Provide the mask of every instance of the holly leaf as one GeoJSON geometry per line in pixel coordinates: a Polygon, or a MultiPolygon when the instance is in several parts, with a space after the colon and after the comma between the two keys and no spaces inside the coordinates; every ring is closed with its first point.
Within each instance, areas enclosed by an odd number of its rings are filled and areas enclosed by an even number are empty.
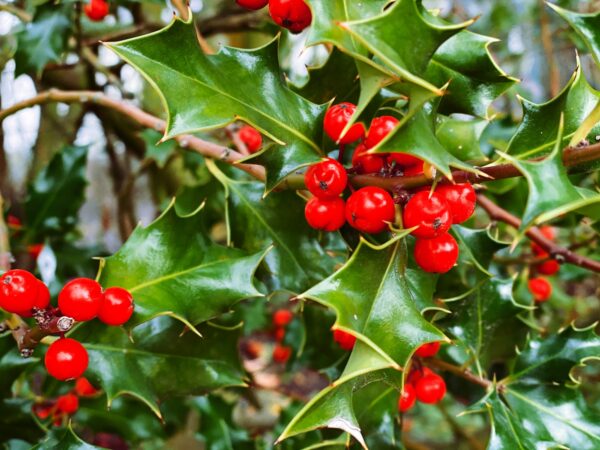
{"type": "Polygon", "coordinates": [[[150,129],[145,129],[140,134],[146,145],[146,150],[145,157],[154,160],[159,168],[163,168],[170,157],[173,154],[177,147],[176,141],[173,140],[164,142],[160,142],[161,137],[160,133],[150,129]]]}
{"type": "Polygon", "coordinates": [[[441,96],[442,91],[424,78],[426,70],[430,60],[438,48],[448,39],[473,22],[472,20],[459,24],[450,24],[430,14],[422,5],[420,0],[398,0],[382,14],[374,17],[348,22],[342,24],[359,42],[373,54],[377,63],[381,66],[383,71],[391,71],[402,79],[415,84],[441,96]],[[410,45],[406,45],[407,42],[418,42],[418,49],[410,45]]]}
{"type": "Polygon", "coordinates": [[[165,139],[184,133],[191,133],[224,126],[238,119],[246,121],[278,144],[264,150],[261,162],[267,166],[267,191],[271,190],[290,173],[300,167],[319,161],[321,154],[319,144],[321,137],[320,119],[326,106],[312,103],[289,89],[279,66],[277,38],[263,47],[252,50],[223,47],[217,55],[206,55],[201,51],[193,25],[175,18],[168,26],[155,33],[107,45],[121,57],[143,74],[159,93],[168,115],[165,139]]]}
{"type": "Polygon", "coordinates": [[[104,288],[115,286],[123,287],[131,292],[135,301],[135,313],[127,326],[133,327],[158,316],[171,316],[195,330],[194,326],[226,312],[235,304],[243,299],[263,296],[253,285],[253,274],[264,256],[264,251],[248,256],[241,251],[214,244],[203,231],[203,220],[199,210],[187,216],[179,216],[172,202],[165,212],[147,227],[138,226],[117,253],[102,260],[100,282],[104,288]]]}
{"type": "Polygon", "coordinates": [[[40,75],[46,65],[51,62],[56,62],[60,60],[62,55],[66,49],[71,29],[71,22],[70,18],[73,8],[68,4],[58,5],[45,4],[37,7],[33,20],[24,27],[17,35],[17,49],[15,55],[15,76],[32,71],[36,76],[40,75]]]}
{"type": "Polygon", "coordinates": [[[77,436],[69,425],[67,429],[58,429],[50,431],[44,441],[32,447],[31,450],[101,450],[101,448],[87,443],[77,436]]]}
{"type": "Polygon", "coordinates": [[[546,3],[551,8],[569,23],[569,24],[581,38],[590,51],[596,62],[600,67],[600,11],[593,13],[584,14],[564,9],[553,3],[546,3]]]}
{"type": "Polygon", "coordinates": [[[265,262],[271,275],[268,279],[268,284],[271,289],[285,289],[294,292],[300,292],[313,283],[324,278],[331,272],[336,261],[326,254],[318,239],[319,233],[307,225],[304,215],[304,202],[295,192],[287,191],[273,193],[267,197],[263,197],[263,186],[260,182],[235,180],[227,176],[211,161],[207,160],[207,165],[212,174],[219,180],[225,189],[227,206],[227,223],[229,232],[228,239],[230,243],[251,252],[273,244],[273,248],[265,257],[265,262]]]}
{"type": "Polygon", "coordinates": [[[452,311],[451,315],[440,322],[449,333],[453,335],[466,350],[477,362],[477,368],[481,371],[485,372],[492,362],[499,357],[512,356],[516,344],[526,336],[517,332],[519,325],[518,315],[530,309],[517,303],[512,295],[514,279],[491,278],[482,282],[464,298],[455,303],[448,304],[452,311]],[[507,328],[513,331],[511,338],[507,338],[506,333],[507,328]]]}
{"type": "Polygon", "coordinates": [[[27,220],[27,227],[24,240],[29,243],[35,243],[42,242],[47,236],[63,236],[74,229],[78,221],[78,212],[85,198],[85,188],[87,184],[85,172],[87,157],[87,148],[81,147],[67,147],[54,156],[47,167],[41,170],[29,186],[25,206],[25,212],[27,220]]]}
{"type": "Polygon", "coordinates": [[[488,110],[491,103],[500,95],[512,86],[518,80],[507,75],[495,62],[489,50],[489,46],[498,40],[493,38],[464,30],[450,38],[439,47],[430,61],[425,76],[433,85],[440,86],[449,83],[445,94],[441,100],[440,111],[445,114],[456,113],[463,113],[488,119],[488,110]]]}
{"type": "Polygon", "coordinates": [[[465,120],[441,115],[437,115],[437,119],[436,136],[440,142],[446,149],[451,154],[462,161],[468,161],[480,163],[487,161],[487,158],[481,149],[480,140],[482,133],[488,125],[489,121],[482,119],[475,119],[465,120]]]}
{"type": "Polygon", "coordinates": [[[488,228],[479,230],[467,228],[459,225],[452,226],[452,233],[456,238],[459,245],[459,256],[460,260],[459,265],[473,265],[484,274],[490,277],[494,276],[488,270],[491,263],[496,252],[508,246],[508,244],[500,242],[492,237],[488,228]]]}
{"type": "Polygon", "coordinates": [[[34,357],[32,358],[23,358],[18,350],[12,335],[9,333],[0,337],[0,398],[6,398],[11,396],[11,389],[14,382],[26,369],[39,363],[39,359],[34,357]]]}
{"type": "Polygon", "coordinates": [[[239,331],[226,331],[206,323],[198,328],[202,338],[196,334],[182,330],[182,326],[168,317],[161,317],[144,324],[134,329],[131,338],[119,327],[109,327],[96,323],[91,323],[77,329],[71,336],[80,341],[88,351],[90,361],[87,373],[94,379],[99,380],[102,388],[106,393],[109,408],[114,399],[122,395],[130,395],[143,402],[160,418],[159,399],[171,396],[195,394],[204,394],[212,390],[228,386],[243,386],[243,372],[238,361],[237,346],[239,331]],[[175,373],[177,382],[172,382],[175,373]]]}
{"type": "MultiPolygon", "coordinates": [[[[569,141],[584,121],[592,112],[600,100],[600,93],[591,87],[583,75],[578,60],[578,65],[570,80],[560,93],[553,99],[545,103],[537,104],[521,98],[523,109],[523,120],[509,143],[506,153],[517,155],[521,158],[529,158],[536,155],[550,152],[557,142],[557,130],[561,120],[561,115],[564,115],[564,132],[558,144],[561,148],[568,145],[569,141]]],[[[593,138],[600,133],[600,122],[589,130],[587,136],[593,138]]]]}

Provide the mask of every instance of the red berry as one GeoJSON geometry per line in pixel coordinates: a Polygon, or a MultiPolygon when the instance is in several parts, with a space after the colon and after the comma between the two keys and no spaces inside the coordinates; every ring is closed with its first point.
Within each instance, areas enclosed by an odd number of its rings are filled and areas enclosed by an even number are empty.
{"type": "Polygon", "coordinates": [[[236,0],[236,3],[240,6],[246,9],[253,10],[257,10],[262,8],[268,4],[270,0],[236,0]]]}
{"type": "Polygon", "coordinates": [[[409,410],[414,406],[416,399],[416,393],[414,388],[412,384],[406,383],[400,396],[398,402],[398,408],[400,412],[405,412],[409,410]]]}
{"type": "Polygon", "coordinates": [[[276,328],[274,334],[275,341],[280,342],[281,342],[284,340],[285,336],[285,328],[276,328]]]}
{"type": "Polygon", "coordinates": [[[75,391],[79,397],[87,397],[97,395],[98,391],[89,381],[86,377],[78,377],[75,383],[75,391]]]}
{"type": "Polygon", "coordinates": [[[462,223],[471,217],[475,209],[476,201],[476,194],[471,184],[469,183],[461,183],[463,184],[447,185],[443,185],[437,188],[436,193],[442,196],[449,205],[453,224],[458,224],[462,223]]]}
{"type": "Polygon", "coordinates": [[[398,125],[399,121],[395,117],[391,116],[381,116],[373,119],[370,126],[365,143],[366,146],[369,150],[377,145],[398,125]]]}
{"type": "Polygon", "coordinates": [[[133,298],[130,292],[125,289],[118,287],[112,287],[105,290],[98,313],[98,318],[104,323],[108,325],[117,326],[122,325],[128,321],[133,314],[134,308],[133,298]]]}
{"type": "Polygon", "coordinates": [[[416,350],[415,355],[424,358],[431,357],[437,354],[440,348],[441,344],[439,341],[435,342],[427,343],[422,345],[416,350]]]}
{"type": "Polygon", "coordinates": [[[342,330],[334,329],[333,334],[334,341],[337,342],[340,347],[344,350],[348,351],[352,350],[356,342],[356,337],[353,335],[342,330]]]}
{"type": "Polygon", "coordinates": [[[386,222],[394,222],[395,210],[394,202],[390,194],[382,188],[372,186],[368,186],[355,191],[348,199],[346,206],[346,218],[350,225],[361,232],[368,233],[379,233],[385,230],[388,226],[386,222]]]}
{"type": "Polygon", "coordinates": [[[274,22],[283,27],[288,29],[293,33],[299,33],[311,24],[312,18],[312,13],[309,7],[304,0],[269,0],[269,12],[274,22]]]}
{"type": "Polygon", "coordinates": [[[34,413],[39,419],[44,420],[48,418],[53,411],[54,410],[54,406],[53,404],[47,405],[49,404],[35,404],[31,407],[34,413]]]}
{"type": "Polygon", "coordinates": [[[6,222],[9,227],[14,228],[19,228],[23,225],[22,224],[21,220],[17,217],[10,214],[7,217],[6,222]]]}
{"type": "Polygon", "coordinates": [[[427,375],[434,374],[432,370],[427,367],[423,367],[419,369],[412,369],[407,379],[407,383],[409,383],[413,385],[414,386],[422,377],[427,375]]]}
{"type": "Polygon", "coordinates": [[[537,266],[537,270],[540,274],[547,275],[553,275],[559,271],[560,267],[559,263],[555,260],[554,259],[550,259],[550,260],[545,261],[537,266]]]}
{"type": "Polygon", "coordinates": [[[6,311],[11,313],[22,314],[30,314],[32,309],[36,303],[39,287],[37,278],[28,271],[17,269],[6,271],[0,278],[0,307],[6,311]]]}
{"type": "Polygon", "coordinates": [[[537,278],[533,278],[528,281],[528,287],[530,291],[533,296],[535,301],[539,303],[547,301],[550,297],[552,293],[552,285],[544,278],[539,277],[537,278]]]}
{"type": "Polygon", "coordinates": [[[305,209],[305,217],[309,225],[313,228],[330,232],[335,231],[342,227],[345,222],[345,204],[343,198],[323,199],[314,197],[307,202],[305,209]]]}
{"type": "Polygon", "coordinates": [[[454,265],[458,258],[459,250],[455,239],[449,233],[445,233],[433,239],[417,239],[414,250],[414,255],[416,263],[425,271],[431,273],[447,273],[454,265]]]}
{"type": "Polygon", "coordinates": [[[74,414],[78,410],[79,404],[79,400],[77,396],[71,393],[70,393],[57,397],[56,406],[58,410],[66,414],[74,414]]]}
{"type": "Polygon", "coordinates": [[[104,0],[90,0],[92,1],[84,6],[84,11],[88,18],[93,21],[100,21],[105,18],[109,11],[109,7],[108,3],[104,0]]]}
{"type": "Polygon", "coordinates": [[[253,126],[245,125],[239,129],[238,135],[250,153],[254,153],[258,151],[262,145],[262,137],[259,131],[252,127],[253,126]]]}
{"type": "Polygon", "coordinates": [[[440,194],[427,191],[416,192],[405,206],[403,212],[403,222],[405,228],[419,227],[411,232],[415,237],[428,239],[436,237],[446,232],[451,227],[451,219],[450,208],[448,204],[440,194]]]}
{"type": "Polygon", "coordinates": [[[382,153],[369,154],[367,148],[364,143],[360,143],[355,149],[352,160],[352,165],[358,174],[379,173],[384,169],[386,154],[382,153]]]}
{"type": "MultiPolygon", "coordinates": [[[[544,237],[553,242],[556,238],[556,233],[554,227],[548,225],[544,225],[540,227],[539,226],[539,230],[544,237]]],[[[535,242],[531,242],[531,247],[533,252],[538,256],[546,256],[549,254],[544,250],[535,242]]]]}
{"type": "Polygon", "coordinates": [[[38,258],[44,247],[44,244],[40,243],[38,244],[32,244],[27,246],[27,250],[30,256],[35,260],[38,258]]]}
{"type": "Polygon", "coordinates": [[[387,159],[388,165],[393,163],[402,167],[407,168],[413,167],[420,168],[422,173],[423,162],[422,160],[410,154],[393,152],[388,154],[387,159]]]}
{"type": "Polygon", "coordinates": [[[445,397],[446,389],[446,385],[442,377],[434,373],[425,375],[418,380],[415,387],[417,399],[422,403],[431,404],[437,403],[445,397]]]}
{"type": "Polygon", "coordinates": [[[363,123],[357,123],[351,126],[345,135],[341,137],[342,132],[356,111],[356,105],[346,102],[329,107],[325,115],[324,122],[324,130],[332,140],[341,144],[349,144],[362,138],[365,133],[365,129],[363,123]]]}
{"type": "Polygon", "coordinates": [[[85,278],[77,278],[67,283],[60,292],[58,298],[58,306],[63,315],[71,317],[77,321],[83,321],[90,320],[96,317],[101,306],[103,298],[102,289],[99,283],[91,279],[85,278]]]}
{"type": "Polygon", "coordinates": [[[343,192],[346,187],[347,181],[347,176],[345,168],[338,162],[330,158],[326,160],[312,165],[308,169],[304,177],[305,185],[314,196],[321,198],[333,198],[337,197],[343,192]]]}
{"type": "Polygon", "coordinates": [[[278,363],[286,363],[289,359],[291,355],[292,351],[293,350],[289,347],[278,344],[274,347],[273,353],[273,357],[272,355],[273,361],[274,361],[278,363]]]}
{"type": "Polygon", "coordinates": [[[421,162],[404,168],[403,172],[403,176],[409,177],[416,176],[420,175],[424,173],[424,163],[422,160],[421,162]]]}
{"type": "Polygon", "coordinates": [[[275,311],[272,318],[273,325],[276,327],[284,327],[288,325],[293,319],[293,314],[291,311],[284,309],[280,309],[275,311]]]}
{"type": "MultiPolygon", "coordinates": [[[[41,310],[46,309],[49,305],[51,296],[48,287],[40,280],[36,279],[37,283],[37,293],[33,307],[41,310]]],[[[29,310],[18,313],[24,317],[33,317],[33,310],[29,310]]]]}
{"type": "Polygon", "coordinates": [[[61,338],[51,344],[48,349],[45,356],[45,365],[47,370],[50,375],[59,380],[63,381],[80,377],[86,371],[88,364],[88,354],[85,348],[76,340],[69,338],[61,338]]]}

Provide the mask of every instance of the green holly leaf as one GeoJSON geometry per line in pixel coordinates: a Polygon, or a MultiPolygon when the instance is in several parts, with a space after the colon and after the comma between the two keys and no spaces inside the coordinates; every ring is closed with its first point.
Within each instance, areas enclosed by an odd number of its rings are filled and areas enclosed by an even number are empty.
{"type": "MultiPolygon", "coordinates": [[[[595,108],[600,99],[600,93],[590,86],[582,73],[581,67],[579,64],[569,82],[555,98],[545,103],[538,104],[522,99],[524,117],[514,136],[509,143],[506,153],[517,155],[521,158],[530,158],[537,155],[550,152],[557,142],[557,131],[562,115],[564,115],[564,132],[559,143],[561,148],[568,145],[569,141],[585,120],[595,108]]],[[[591,127],[587,135],[591,140],[600,133],[600,122],[591,127]]]]}
{"type": "Polygon", "coordinates": [[[491,103],[500,95],[512,86],[518,80],[507,75],[495,62],[489,50],[489,46],[498,40],[464,30],[450,38],[439,47],[433,56],[427,69],[426,77],[433,85],[440,86],[449,83],[446,92],[441,101],[439,111],[446,114],[455,113],[463,113],[488,119],[488,109],[491,103]]]}
{"type": "Polygon", "coordinates": [[[34,366],[39,363],[39,359],[34,357],[32,358],[23,358],[18,350],[16,343],[10,333],[0,337],[0,398],[6,398],[11,396],[11,389],[13,384],[20,374],[30,367],[34,366]]]}
{"type": "Polygon", "coordinates": [[[239,331],[226,331],[206,323],[198,328],[203,337],[182,328],[181,324],[167,317],[161,317],[146,323],[134,329],[130,338],[124,330],[118,327],[110,327],[97,323],[91,323],[77,329],[71,336],[83,343],[88,352],[90,360],[87,373],[95,380],[99,380],[102,388],[106,393],[109,408],[114,399],[125,394],[135,397],[147,405],[160,418],[159,399],[175,395],[203,394],[212,390],[228,386],[243,386],[243,372],[238,361],[237,346],[239,331]],[[177,382],[173,383],[173,374],[177,374],[177,382]]]}
{"type": "Polygon", "coordinates": [[[465,297],[456,303],[452,302],[448,304],[452,311],[451,315],[439,322],[466,350],[470,356],[474,358],[478,371],[485,372],[492,362],[499,357],[512,356],[516,344],[526,336],[518,332],[520,323],[517,316],[530,309],[517,303],[512,295],[514,279],[491,278],[482,282],[465,297]],[[511,339],[507,338],[506,333],[507,328],[511,330],[511,339]]]}
{"type": "Polygon", "coordinates": [[[23,30],[17,34],[17,49],[15,55],[15,76],[32,71],[38,77],[48,63],[60,61],[62,55],[66,49],[71,30],[71,22],[70,17],[73,10],[71,4],[56,5],[46,4],[38,7],[32,21],[24,26],[23,30]]]}
{"type": "Polygon", "coordinates": [[[277,47],[277,39],[265,46],[254,50],[247,50],[225,47],[216,55],[206,55],[200,49],[193,24],[174,19],[172,23],[160,31],[143,36],[107,45],[121,57],[140,71],[157,90],[167,111],[168,117],[165,138],[224,126],[238,119],[246,121],[278,144],[263,151],[263,159],[256,159],[267,166],[267,190],[271,190],[290,173],[300,167],[318,161],[321,155],[319,144],[321,139],[321,118],[326,106],[312,103],[289,89],[279,66],[277,47]]]}
{"type": "Polygon", "coordinates": [[[25,203],[25,212],[27,220],[27,229],[24,238],[25,242],[32,243],[42,242],[47,236],[63,236],[74,229],[78,221],[78,212],[85,198],[85,188],[87,184],[85,172],[87,157],[87,148],[81,147],[66,147],[59,153],[55,155],[47,167],[40,172],[28,187],[27,197],[25,203]]]}
{"type": "Polygon", "coordinates": [[[140,134],[146,145],[146,150],[145,157],[154,160],[159,168],[163,168],[177,147],[176,141],[172,140],[164,142],[160,142],[161,134],[151,129],[145,129],[140,134]]]}
{"type": "Polygon", "coordinates": [[[479,163],[487,162],[487,158],[481,149],[480,140],[482,133],[488,125],[489,121],[482,119],[475,119],[465,120],[441,115],[437,115],[437,120],[436,135],[441,144],[454,156],[462,161],[467,161],[479,163]]]}
{"type": "Polygon", "coordinates": [[[87,443],[77,436],[69,424],[69,427],[65,429],[58,429],[50,431],[44,440],[44,441],[32,447],[31,450],[101,450],[101,448],[87,443]]]}
{"type": "Polygon", "coordinates": [[[324,278],[331,272],[336,261],[326,254],[318,239],[319,233],[307,225],[304,215],[304,202],[294,191],[285,191],[273,193],[263,198],[263,186],[260,182],[235,180],[227,176],[211,161],[207,161],[207,165],[212,174],[219,180],[225,189],[227,205],[227,221],[229,232],[228,238],[230,243],[251,252],[273,244],[272,250],[265,256],[265,262],[271,275],[266,282],[271,289],[283,289],[299,293],[315,282],[324,278]]]}
{"type": "Polygon", "coordinates": [[[242,299],[263,296],[253,285],[253,274],[264,256],[264,251],[248,256],[239,250],[224,247],[214,244],[203,230],[202,214],[199,210],[187,216],[179,216],[172,203],[158,219],[146,227],[138,226],[117,253],[102,260],[100,282],[104,288],[115,286],[126,288],[132,293],[135,301],[135,314],[127,325],[132,327],[158,316],[172,316],[193,329],[196,324],[209,320],[225,312],[242,299]]]}
{"type": "Polygon", "coordinates": [[[547,3],[547,5],[553,9],[557,13],[565,20],[566,20],[581,38],[589,49],[597,64],[600,65],[600,11],[594,13],[584,14],[564,9],[553,3],[547,3]]]}
{"type": "Polygon", "coordinates": [[[357,40],[375,56],[375,60],[385,72],[391,71],[402,79],[420,86],[441,96],[442,91],[424,78],[428,64],[437,49],[448,39],[473,22],[471,20],[461,24],[449,24],[429,13],[422,5],[420,0],[398,0],[382,14],[374,17],[348,22],[343,24],[357,40]],[[418,42],[418,50],[412,45],[406,45],[407,42],[418,42]]]}
{"type": "Polygon", "coordinates": [[[508,246],[509,245],[498,241],[490,235],[490,231],[488,228],[479,230],[471,229],[458,225],[452,226],[452,233],[456,238],[459,245],[459,265],[473,265],[484,274],[490,277],[494,276],[488,270],[493,257],[496,252],[508,246]]]}

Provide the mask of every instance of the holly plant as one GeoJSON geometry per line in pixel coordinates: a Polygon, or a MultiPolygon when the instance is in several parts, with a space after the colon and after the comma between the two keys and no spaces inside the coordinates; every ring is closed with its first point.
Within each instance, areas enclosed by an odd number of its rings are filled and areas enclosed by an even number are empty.
{"type": "Polygon", "coordinates": [[[0,2],[1,83],[0,184],[0,445],[7,449],[347,449],[600,450],[600,338],[597,333],[600,308],[600,9],[599,1],[345,0],[139,0],[11,0],[0,2]]]}

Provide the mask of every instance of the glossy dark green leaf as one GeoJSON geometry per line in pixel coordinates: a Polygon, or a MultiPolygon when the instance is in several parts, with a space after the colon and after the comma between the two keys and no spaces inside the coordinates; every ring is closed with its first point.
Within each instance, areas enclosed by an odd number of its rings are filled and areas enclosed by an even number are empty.
{"type": "Polygon", "coordinates": [[[271,289],[284,289],[299,293],[315,282],[324,278],[331,272],[335,263],[335,259],[326,254],[318,239],[319,233],[308,226],[304,217],[304,202],[295,192],[289,191],[275,192],[263,198],[263,185],[259,182],[235,180],[226,176],[214,163],[207,161],[208,167],[225,188],[227,205],[227,221],[230,232],[229,241],[236,246],[252,252],[273,244],[272,250],[265,256],[265,262],[269,269],[270,275],[266,281],[271,289]]]}
{"type": "Polygon", "coordinates": [[[489,46],[498,40],[464,30],[450,38],[439,47],[433,56],[427,69],[426,78],[434,85],[441,86],[449,82],[446,92],[441,101],[440,112],[447,114],[454,113],[463,113],[484,118],[488,118],[488,109],[491,103],[500,95],[512,86],[517,80],[507,75],[495,62],[489,50],[489,46]]]}
{"type": "Polygon", "coordinates": [[[438,115],[437,120],[436,135],[442,145],[455,157],[463,161],[468,161],[480,163],[485,162],[487,158],[481,150],[480,139],[483,132],[489,123],[487,120],[481,119],[464,120],[446,116],[438,115]]]}
{"type": "MultiPolygon", "coordinates": [[[[590,86],[582,73],[581,67],[579,65],[568,83],[556,97],[545,103],[537,104],[522,98],[523,112],[524,116],[522,121],[511,141],[506,152],[512,155],[518,155],[523,158],[529,158],[536,155],[550,152],[555,145],[557,138],[557,132],[562,115],[564,115],[564,132],[561,142],[561,147],[566,146],[581,124],[596,106],[600,98],[600,94],[590,86]]],[[[593,139],[600,133],[600,123],[590,129],[588,136],[593,139]]]]}
{"type": "Polygon", "coordinates": [[[43,441],[30,449],[34,450],[101,450],[101,448],[87,443],[77,436],[69,426],[67,429],[59,429],[51,431],[43,441]]]}
{"type": "Polygon", "coordinates": [[[78,212],[85,198],[85,188],[87,184],[85,172],[87,157],[87,148],[79,147],[67,147],[53,157],[49,165],[40,172],[29,186],[25,206],[26,221],[27,227],[24,239],[27,243],[35,243],[42,242],[46,236],[62,236],[75,228],[78,220],[78,212]]]}
{"type": "Polygon", "coordinates": [[[555,11],[564,19],[565,19],[583,40],[593,56],[599,66],[600,64],[600,11],[586,14],[579,13],[562,8],[555,4],[549,2],[546,4],[555,11]]]}
{"type": "Polygon", "coordinates": [[[468,264],[473,265],[482,272],[491,277],[492,275],[488,270],[493,257],[496,252],[508,246],[508,244],[499,242],[490,235],[489,229],[471,229],[458,225],[452,226],[452,231],[459,245],[459,264],[468,264]]]}
{"type": "Polygon", "coordinates": [[[125,331],[118,327],[108,327],[99,323],[91,323],[79,328],[70,336],[79,340],[87,349],[90,361],[87,373],[95,380],[99,380],[102,388],[106,393],[109,407],[113,399],[121,395],[130,395],[144,402],[156,414],[160,417],[159,400],[168,396],[194,394],[202,394],[221,387],[243,385],[243,374],[237,357],[237,341],[239,337],[239,330],[233,331],[222,330],[207,324],[199,327],[202,338],[189,330],[185,330],[180,323],[166,317],[160,317],[137,327],[133,332],[131,340],[125,331]]]}
{"type": "Polygon", "coordinates": [[[36,12],[32,22],[28,23],[17,35],[17,49],[15,55],[16,75],[31,72],[36,75],[40,75],[47,63],[59,61],[66,48],[71,29],[71,22],[70,17],[73,10],[70,4],[63,4],[59,5],[47,4],[36,8],[36,12]]]}
{"type": "Polygon", "coordinates": [[[18,350],[17,345],[11,334],[9,333],[0,337],[0,398],[6,398],[11,396],[11,388],[14,382],[20,374],[28,368],[34,366],[39,363],[40,359],[36,357],[28,358],[23,358],[18,350]]]}
{"type": "Polygon", "coordinates": [[[206,55],[200,49],[193,25],[174,18],[172,23],[158,32],[109,45],[117,54],[138,69],[158,91],[168,114],[166,137],[224,126],[234,120],[241,119],[251,124],[278,144],[265,152],[270,153],[266,159],[268,175],[267,190],[272,189],[287,175],[299,167],[318,161],[321,154],[319,147],[321,135],[320,118],[326,108],[312,103],[288,89],[279,65],[276,39],[266,46],[253,50],[245,50],[223,47],[217,55],[206,55]]]}
{"type": "Polygon", "coordinates": [[[523,328],[517,318],[518,314],[525,312],[528,308],[517,303],[512,295],[514,279],[493,278],[483,282],[467,296],[456,303],[452,302],[447,305],[452,311],[451,315],[439,323],[465,347],[468,353],[478,361],[478,367],[485,371],[493,360],[500,356],[512,356],[515,346],[524,336],[524,332],[518,332],[519,328],[523,328]],[[510,340],[505,334],[510,328],[511,334],[510,340]]]}
{"type": "Polygon", "coordinates": [[[127,326],[133,326],[161,315],[174,317],[192,328],[197,324],[215,317],[225,312],[242,299],[261,296],[253,284],[253,275],[264,255],[264,251],[248,256],[239,250],[215,245],[203,230],[202,211],[197,211],[187,216],[179,216],[172,204],[163,214],[147,227],[138,226],[117,253],[102,261],[100,281],[104,288],[118,286],[128,289],[133,295],[135,302],[135,313],[127,326]]]}
{"type": "Polygon", "coordinates": [[[145,157],[156,161],[157,166],[163,168],[177,147],[176,141],[172,140],[164,142],[159,142],[162,136],[161,134],[156,131],[149,129],[145,129],[140,134],[146,145],[146,150],[145,157]]]}

